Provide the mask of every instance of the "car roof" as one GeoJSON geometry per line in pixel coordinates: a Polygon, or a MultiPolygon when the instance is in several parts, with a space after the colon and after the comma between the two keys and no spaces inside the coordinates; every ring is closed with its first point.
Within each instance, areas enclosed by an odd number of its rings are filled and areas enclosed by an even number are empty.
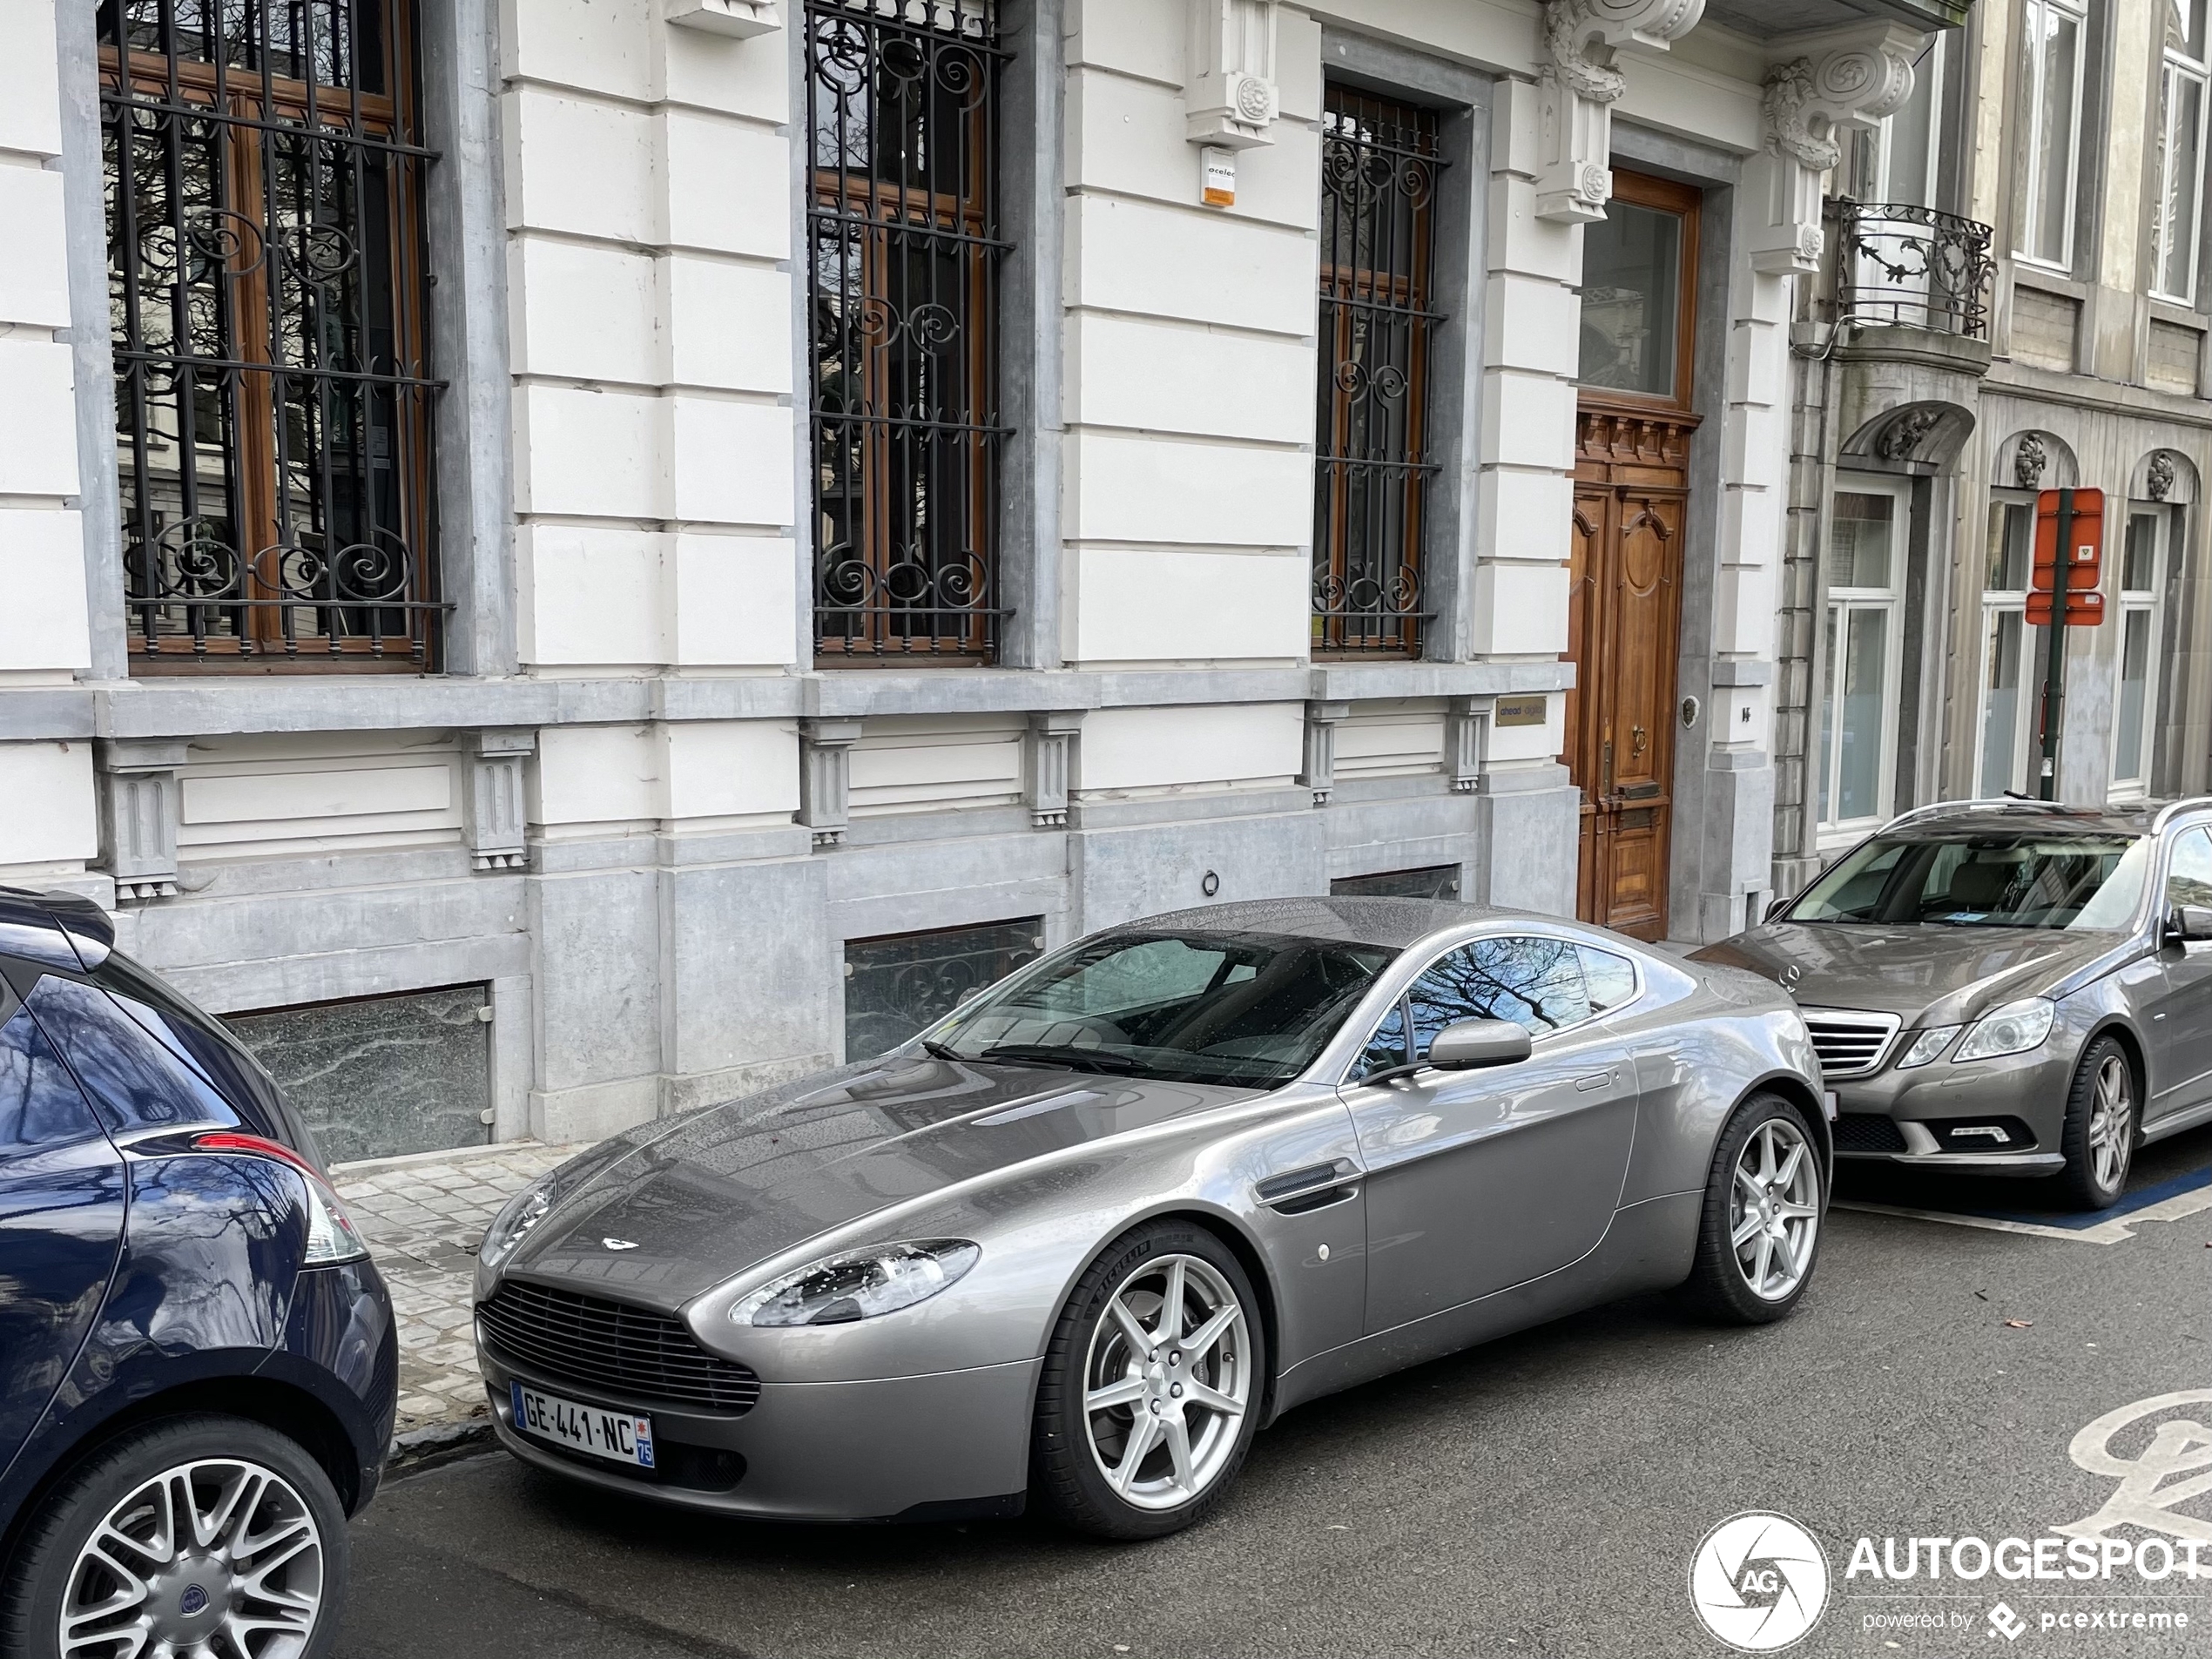
{"type": "Polygon", "coordinates": [[[43,966],[71,968],[96,966],[113,948],[115,934],[112,921],[92,901],[66,892],[40,892],[0,885],[0,950],[35,961],[43,966]]]}
{"type": "Polygon", "coordinates": [[[1876,833],[1885,840],[1947,841],[1977,835],[2116,836],[2138,837],[2152,833],[2155,826],[2155,807],[2115,809],[2059,806],[2046,803],[2021,803],[2016,806],[1978,803],[1926,815],[1912,814],[1885,826],[1876,833]]]}
{"type": "Polygon", "coordinates": [[[1399,897],[1291,897],[1231,902],[1177,911],[1132,921],[1116,931],[1175,930],[1197,933],[1259,934],[1324,940],[1401,949],[1432,934],[1493,919],[1519,919],[1554,925],[1563,919],[1453,901],[1399,897]]]}

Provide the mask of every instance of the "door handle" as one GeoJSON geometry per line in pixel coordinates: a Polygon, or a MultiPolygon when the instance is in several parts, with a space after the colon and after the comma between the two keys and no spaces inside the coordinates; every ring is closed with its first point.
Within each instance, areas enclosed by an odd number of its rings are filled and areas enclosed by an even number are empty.
{"type": "Polygon", "coordinates": [[[1601,794],[1609,796],[1612,792],[1614,772],[1614,744],[1608,738],[1602,745],[1601,794]]]}
{"type": "Polygon", "coordinates": [[[1643,725],[1632,725],[1631,730],[1631,756],[1642,757],[1648,746],[1648,732],[1643,725]]]}
{"type": "Polygon", "coordinates": [[[1589,1091],[1606,1087],[1614,1082],[1615,1075],[1612,1069],[1576,1078],[1575,1086],[1578,1091],[1589,1091]]]}

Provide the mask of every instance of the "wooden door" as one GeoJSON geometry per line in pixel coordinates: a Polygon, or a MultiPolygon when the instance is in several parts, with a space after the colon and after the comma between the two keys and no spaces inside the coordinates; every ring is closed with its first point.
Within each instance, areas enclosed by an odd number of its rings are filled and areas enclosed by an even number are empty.
{"type": "Polygon", "coordinates": [[[1581,796],[1578,915],[1648,941],[1666,938],[1688,451],[1692,433],[1699,192],[1683,184],[1619,171],[1608,219],[1585,230],[1575,507],[1570,552],[1570,658],[1577,664],[1576,688],[1567,698],[1567,760],[1581,796]]]}
{"type": "Polygon", "coordinates": [[[1568,763],[1581,795],[1578,914],[1582,919],[1655,941],[1667,936],[1676,701],[1689,436],[1696,418],[1623,410],[1586,398],[1578,419],[1579,451],[1570,560],[1570,655],[1577,665],[1576,687],[1567,698],[1568,763]]]}

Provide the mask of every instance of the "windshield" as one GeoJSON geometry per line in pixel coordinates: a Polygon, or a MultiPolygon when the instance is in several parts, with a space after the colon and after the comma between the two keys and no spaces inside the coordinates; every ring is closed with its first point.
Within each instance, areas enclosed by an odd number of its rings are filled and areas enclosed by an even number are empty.
{"type": "Polygon", "coordinates": [[[1103,935],[983,994],[955,1013],[927,1045],[938,1055],[987,1062],[1054,1064],[1076,1069],[1170,1080],[1271,1087],[1293,1078],[1308,1067],[1397,951],[1393,948],[1270,934],[1148,933],[1103,935]]]}
{"type": "Polygon", "coordinates": [[[1802,922],[1933,925],[2115,931],[2132,926],[2143,888],[2152,844],[2146,839],[2121,835],[2050,836],[2028,833],[1982,834],[1946,840],[1875,838],[1857,848],[1820,877],[1789,910],[1789,920],[1802,922]]]}

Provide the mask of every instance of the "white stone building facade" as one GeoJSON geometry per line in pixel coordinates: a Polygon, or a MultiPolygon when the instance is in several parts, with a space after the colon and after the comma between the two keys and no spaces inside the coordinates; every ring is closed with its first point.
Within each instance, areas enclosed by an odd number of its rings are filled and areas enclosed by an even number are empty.
{"type": "Polygon", "coordinates": [[[1399,889],[1588,914],[1656,937],[1718,938],[1754,916],[1774,885],[1773,670],[1790,473],[1791,325],[1823,249],[1821,143],[1901,107],[1925,42],[1966,15],[1954,0],[314,0],[282,26],[217,0],[24,0],[0,22],[0,881],[84,890],[117,911],[129,947],[256,1041],[344,1157],[502,1137],[583,1138],[887,1047],[977,980],[1086,930],[1215,898],[1399,889]]]}

